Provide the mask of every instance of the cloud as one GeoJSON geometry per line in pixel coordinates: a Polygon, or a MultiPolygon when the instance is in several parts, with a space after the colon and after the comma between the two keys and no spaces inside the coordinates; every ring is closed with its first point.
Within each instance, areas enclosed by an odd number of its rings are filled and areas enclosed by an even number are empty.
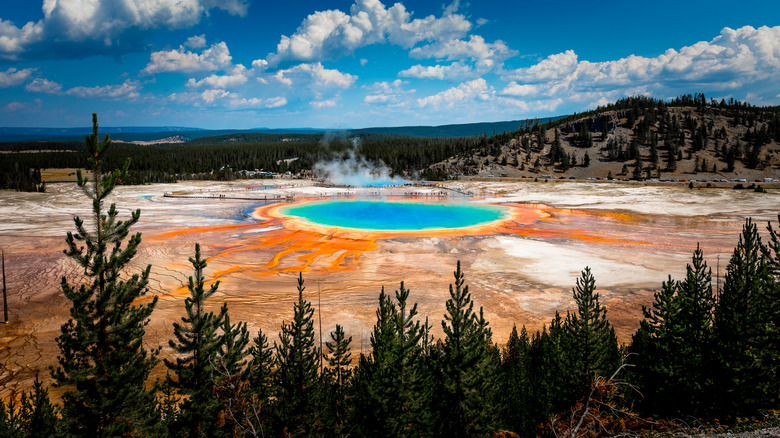
{"type": "Polygon", "coordinates": [[[67,95],[84,98],[93,98],[108,99],[112,100],[137,98],[139,95],[140,85],[128,81],[120,85],[112,85],[88,87],[80,86],[69,89],[64,93],[67,95]]]}
{"type": "Polygon", "coordinates": [[[404,77],[427,78],[454,81],[460,81],[479,77],[493,70],[502,68],[505,60],[519,53],[509,48],[503,41],[499,40],[493,43],[487,43],[481,35],[471,35],[468,40],[462,39],[453,39],[440,41],[414,48],[409,53],[412,58],[434,58],[438,60],[457,61],[449,65],[442,65],[428,66],[416,65],[400,72],[399,76],[404,77]]]}
{"type": "Polygon", "coordinates": [[[194,92],[176,93],[171,94],[168,98],[169,101],[196,107],[209,107],[231,109],[257,109],[276,108],[287,105],[288,101],[285,97],[258,98],[256,97],[246,98],[237,93],[221,89],[209,89],[198,93],[194,92]]]}
{"type": "Polygon", "coordinates": [[[438,107],[444,105],[451,107],[460,104],[476,101],[486,101],[491,99],[495,95],[495,91],[482,77],[471,81],[465,82],[457,86],[443,91],[434,95],[417,99],[419,107],[431,106],[438,107]]]}
{"type": "Polygon", "coordinates": [[[448,65],[439,65],[429,66],[415,65],[398,73],[399,77],[410,77],[420,79],[434,79],[456,81],[472,77],[476,74],[471,67],[459,62],[448,65]]]}
{"type": "Polygon", "coordinates": [[[230,95],[231,93],[225,90],[219,89],[210,89],[202,92],[201,95],[202,100],[207,103],[212,103],[216,100],[221,99],[230,95]]]}
{"type": "Polygon", "coordinates": [[[357,80],[357,76],[341,72],[335,69],[325,69],[321,63],[311,64],[303,63],[287,69],[279,70],[275,73],[274,78],[285,85],[291,86],[294,84],[309,83],[311,87],[320,90],[324,88],[339,88],[343,89],[348,88],[357,80]]]}
{"type": "Polygon", "coordinates": [[[31,21],[20,27],[9,21],[0,20],[0,57],[10,60],[59,57],[81,58],[98,53],[124,53],[144,48],[145,32],[158,28],[175,29],[187,28],[196,24],[213,9],[221,9],[233,15],[246,16],[249,0],[133,0],[111,1],[67,0],[44,0],[42,8],[44,17],[36,22],[31,21]]]}
{"type": "Polygon", "coordinates": [[[62,84],[57,83],[44,78],[36,78],[25,86],[25,90],[29,92],[35,92],[53,94],[57,94],[61,92],[62,88],[62,84]]]}
{"type": "Polygon", "coordinates": [[[195,53],[185,49],[184,45],[174,50],[153,52],[150,57],[150,61],[141,73],[148,74],[154,74],[166,72],[177,72],[188,73],[202,71],[217,71],[231,66],[232,57],[225,42],[219,42],[212,45],[201,53],[195,53]]]}
{"type": "Polygon", "coordinates": [[[463,37],[471,28],[471,24],[463,15],[455,13],[457,8],[447,8],[440,17],[430,16],[411,20],[411,14],[400,1],[387,9],[379,0],[356,0],[348,14],[338,10],[318,11],[308,16],[291,36],[282,35],[275,52],[268,55],[267,60],[273,65],[298,61],[308,62],[335,59],[352,53],[357,49],[371,44],[387,42],[409,49],[421,41],[449,40],[463,37]]]}
{"type": "Polygon", "coordinates": [[[34,102],[22,102],[14,101],[9,103],[2,107],[5,112],[16,113],[23,111],[32,112],[36,112],[43,108],[43,103],[41,99],[34,99],[34,102]]]}
{"type": "Polygon", "coordinates": [[[510,57],[517,55],[518,52],[509,48],[503,41],[499,40],[493,43],[487,43],[482,36],[472,34],[468,40],[454,39],[434,42],[434,43],[415,48],[410,51],[410,56],[417,58],[431,58],[451,60],[462,60],[469,59],[484,67],[489,68],[499,65],[510,57]]]}
{"type": "Polygon", "coordinates": [[[363,99],[364,102],[370,104],[380,104],[401,105],[406,103],[410,100],[410,95],[417,91],[413,89],[408,91],[403,89],[403,85],[408,85],[407,81],[397,79],[391,82],[381,81],[365,87],[370,92],[363,99]]]}
{"type": "Polygon", "coordinates": [[[189,37],[183,45],[190,48],[194,49],[198,49],[202,48],[206,46],[206,41],[205,34],[189,37]]]}
{"type": "Polygon", "coordinates": [[[252,67],[256,69],[261,71],[268,67],[268,63],[266,60],[262,59],[257,59],[252,62],[252,67]]]}
{"type": "Polygon", "coordinates": [[[712,90],[735,90],[750,84],[766,81],[776,84],[780,67],[780,26],[771,28],[766,26],[755,29],[749,25],[738,29],[724,28],[719,35],[710,41],[703,41],[677,50],[669,49],[657,57],[630,56],[616,60],[603,62],[592,62],[579,59],[572,50],[550,56],[533,66],[504,73],[504,78],[512,81],[504,91],[506,95],[532,84],[542,93],[550,97],[570,95],[574,93],[593,93],[586,98],[601,99],[597,93],[658,92],[663,96],[670,96],[680,92],[689,92],[691,88],[712,90]]]}
{"type": "Polygon", "coordinates": [[[541,88],[535,85],[522,84],[512,81],[501,91],[501,94],[507,95],[518,96],[525,96],[537,94],[541,88]]]}
{"type": "Polygon", "coordinates": [[[320,109],[326,107],[332,107],[336,106],[336,100],[334,99],[328,99],[330,100],[312,101],[311,100],[310,105],[315,108],[320,109]]]}
{"type": "Polygon", "coordinates": [[[4,72],[0,71],[0,89],[20,85],[27,81],[31,76],[36,69],[31,68],[19,70],[15,68],[9,68],[4,72]]]}
{"type": "Polygon", "coordinates": [[[232,73],[223,75],[212,75],[197,81],[193,78],[189,79],[186,85],[192,87],[229,88],[244,84],[248,81],[248,77],[252,74],[252,71],[247,69],[242,65],[238,64],[233,69],[232,73]]]}

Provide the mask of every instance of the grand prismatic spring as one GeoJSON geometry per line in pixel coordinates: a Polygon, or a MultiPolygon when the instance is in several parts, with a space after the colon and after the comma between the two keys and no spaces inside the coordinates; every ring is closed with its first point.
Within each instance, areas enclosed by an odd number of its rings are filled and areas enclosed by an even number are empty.
{"type": "MultiPolygon", "coordinates": [[[[637,327],[643,305],[649,305],[654,291],[670,274],[678,280],[698,243],[708,263],[721,278],[746,216],[762,224],[776,218],[780,195],[723,189],[690,190],[685,186],[647,186],[617,183],[550,182],[540,183],[455,182],[440,186],[351,189],[318,186],[308,181],[279,180],[274,182],[196,183],[118,187],[113,198],[124,215],[139,207],[142,217],[133,230],[143,232],[143,241],[129,274],[152,264],[150,293],[161,297],[145,338],[150,346],[167,345],[173,321],[181,317],[194,244],[200,241],[204,256],[208,257],[207,282],[220,281],[219,292],[209,301],[214,310],[227,301],[233,321],[247,321],[251,330],[261,329],[274,336],[283,320],[292,316],[292,303],[297,299],[295,278],[302,271],[307,288],[305,297],[321,307],[323,333],[328,334],[337,323],[343,325],[356,350],[367,350],[381,286],[393,292],[403,279],[423,317],[428,316],[438,337],[454,266],[460,259],[476,306],[483,306],[497,342],[504,343],[514,323],[536,331],[558,311],[564,313],[572,307],[571,289],[582,268],[590,265],[609,318],[624,343],[637,327]]],[[[0,390],[4,395],[29,386],[36,374],[48,380],[48,366],[55,363],[58,350],[54,340],[68,316],[68,304],[59,289],[60,278],[80,279],[79,269],[63,253],[65,232],[73,230],[73,215],[89,219],[89,207],[74,184],[57,184],[47,188],[47,193],[4,193],[0,199],[0,247],[5,249],[11,323],[0,326],[4,347],[0,354],[0,390]]],[[[155,376],[165,375],[160,367],[155,376]]]]}

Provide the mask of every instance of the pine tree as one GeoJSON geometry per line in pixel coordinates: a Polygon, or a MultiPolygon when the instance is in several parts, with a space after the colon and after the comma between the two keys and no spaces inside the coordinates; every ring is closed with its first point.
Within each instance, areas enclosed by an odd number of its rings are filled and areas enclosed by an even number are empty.
{"type": "Polygon", "coordinates": [[[258,333],[253,340],[253,344],[249,351],[251,358],[249,365],[248,381],[253,394],[257,395],[263,409],[264,409],[264,404],[269,403],[269,399],[273,393],[273,350],[269,345],[267,337],[259,328],[258,333]]]}
{"type": "Polygon", "coordinates": [[[237,436],[248,430],[257,430],[256,423],[261,423],[257,417],[257,401],[252,395],[248,381],[249,368],[247,366],[249,335],[246,322],[231,324],[226,303],[222,307],[225,316],[220,327],[221,346],[215,361],[211,384],[215,395],[220,404],[219,420],[217,424],[220,428],[220,432],[226,436],[237,436]]]}
{"type": "Polygon", "coordinates": [[[143,343],[145,328],[157,303],[157,296],[145,304],[134,304],[135,300],[146,294],[150,267],[122,281],[121,273],[135,255],[141,239],[140,233],[133,235],[122,249],[122,243],[129,233],[129,229],[140,218],[140,209],[133,212],[129,220],[118,220],[116,205],[111,203],[107,213],[103,211],[103,202],[127,173],[129,159],[122,169],[104,175],[102,159],[111,142],[107,134],[101,143],[98,139],[97,115],[93,113],[93,133],[85,138],[88,166],[93,173],[92,181],[83,178],[81,172],[77,173],[78,185],[91,201],[95,227],[89,231],[79,217],[74,217],[77,233],[68,232],[66,240],[68,249],[63,251],[83,268],[87,280],[77,288],[71,287],[63,276],[61,284],[63,293],[72,303],[69,320],[62,327],[57,342],[61,353],[58,357],[59,366],[51,372],[57,387],[65,388],[62,412],[68,433],[77,436],[147,435],[159,425],[159,416],[154,409],[156,397],[144,385],[157,360],[158,350],[148,351],[143,343]],[[84,242],[87,247],[79,246],[78,242],[84,242]]]}
{"type": "Polygon", "coordinates": [[[711,353],[712,343],[712,315],[714,300],[711,283],[711,272],[704,261],[701,249],[697,248],[687,269],[686,279],[678,283],[670,279],[663,283],[661,291],[656,293],[652,309],[643,308],[645,319],[640,323],[642,334],[635,336],[630,350],[637,354],[635,373],[645,396],[641,402],[647,412],[664,416],[686,415],[707,416],[711,400],[711,382],[709,378],[712,361],[711,353]]]}
{"type": "Polygon", "coordinates": [[[620,355],[614,330],[606,317],[607,310],[599,304],[599,294],[595,292],[595,280],[588,266],[576,281],[576,285],[573,289],[573,295],[577,308],[577,312],[567,315],[566,327],[572,342],[572,362],[575,372],[575,389],[578,393],[577,397],[582,396],[589,387],[593,379],[597,374],[603,376],[611,375],[620,363],[620,355]]]}
{"type": "Polygon", "coordinates": [[[730,261],[721,294],[715,309],[714,329],[718,344],[718,390],[717,406],[727,413],[735,415],[752,412],[761,407],[766,407],[769,401],[777,399],[777,393],[772,393],[778,384],[773,378],[778,369],[770,365],[778,360],[771,356],[778,350],[776,337],[771,335],[777,333],[773,320],[777,321],[777,316],[766,309],[777,309],[777,286],[771,273],[771,262],[766,257],[767,249],[762,243],[755,224],[748,218],[730,261]]]}
{"type": "Polygon", "coordinates": [[[360,372],[356,377],[357,397],[360,410],[358,421],[364,429],[361,433],[388,436],[407,436],[423,433],[425,428],[430,425],[427,392],[427,369],[418,365],[422,352],[423,326],[415,319],[417,315],[417,305],[408,303],[410,291],[402,283],[399,290],[395,292],[396,303],[386,294],[383,288],[380,294],[377,312],[377,321],[371,337],[372,352],[370,356],[361,360],[360,372]]]}
{"type": "Polygon", "coordinates": [[[445,397],[444,426],[446,436],[460,437],[482,435],[492,430],[495,425],[495,412],[490,403],[495,396],[489,383],[484,380],[489,376],[482,372],[484,368],[492,368],[495,358],[488,350],[492,346],[490,335],[483,318],[474,313],[468,286],[464,286],[464,275],[458,262],[455,273],[455,286],[450,285],[450,298],[446,303],[447,312],[442,324],[445,337],[443,345],[443,370],[445,397]]]}
{"type": "Polygon", "coordinates": [[[4,401],[0,399],[0,438],[31,438],[55,436],[58,430],[59,422],[57,406],[53,405],[50,400],[47,390],[36,376],[31,390],[22,392],[19,402],[17,403],[14,397],[10,397],[7,406],[4,401]]]}
{"type": "Polygon", "coordinates": [[[194,269],[194,275],[190,277],[188,287],[191,295],[184,300],[186,316],[181,318],[181,323],[173,322],[175,340],[169,340],[169,345],[179,356],[174,361],[164,360],[165,366],[176,374],[175,380],[169,376],[168,384],[177,389],[180,395],[185,397],[179,407],[179,412],[176,419],[170,423],[170,431],[175,435],[184,435],[194,437],[203,435],[212,436],[217,434],[217,422],[220,406],[214,392],[213,378],[215,364],[223,341],[218,334],[218,330],[226,318],[227,309],[224,305],[218,314],[206,311],[206,302],[218,289],[219,281],[214,282],[207,291],[203,272],[207,265],[206,260],[201,258],[200,244],[195,244],[195,257],[189,259],[194,269]]]}
{"type": "Polygon", "coordinates": [[[334,332],[330,332],[332,342],[326,342],[328,368],[326,372],[328,391],[328,396],[323,406],[326,410],[323,416],[327,423],[325,428],[336,436],[344,436],[349,434],[348,423],[348,403],[347,396],[352,372],[350,346],[353,337],[347,338],[342,326],[337,324],[334,332]]]}
{"type": "Polygon", "coordinates": [[[530,415],[534,401],[531,391],[530,380],[530,341],[524,325],[519,335],[515,326],[513,326],[501,363],[503,374],[503,385],[501,406],[502,410],[502,426],[523,436],[528,435],[533,429],[535,425],[530,415]]]}
{"type": "Polygon", "coordinates": [[[290,323],[282,323],[279,339],[279,344],[275,344],[276,382],[278,393],[278,412],[281,429],[292,436],[306,436],[317,421],[317,398],[319,394],[318,381],[318,372],[320,352],[315,348],[313,317],[314,310],[309,302],[302,297],[305,289],[302,274],[299,274],[298,285],[298,300],[294,305],[294,317],[290,323]]]}

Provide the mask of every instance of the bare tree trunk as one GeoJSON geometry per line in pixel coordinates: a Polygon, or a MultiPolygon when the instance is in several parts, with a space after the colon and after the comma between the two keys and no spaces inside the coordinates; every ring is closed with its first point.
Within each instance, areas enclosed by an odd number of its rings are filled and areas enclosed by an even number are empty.
{"type": "Polygon", "coordinates": [[[3,323],[8,323],[8,309],[7,300],[6,277],[5,270],[4,255],[4,251],[2,251],[2,265],[3,287],[3,295],[4,315],[4,319],[3,323]]]}

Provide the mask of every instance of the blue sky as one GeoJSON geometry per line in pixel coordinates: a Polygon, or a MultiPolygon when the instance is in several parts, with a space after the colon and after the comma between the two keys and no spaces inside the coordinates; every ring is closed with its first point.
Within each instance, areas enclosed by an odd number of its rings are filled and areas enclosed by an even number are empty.
{"type": "Polygon", "coordinates": [[[0,4],[0,126],[39,127],[88,126],[91,112],[97,112],[102,126],[183,126],[205,128],[304,127],[341,128],[481,122],[551,116],[587,110],[630,94],[669,98],[685,93],[704,92],[707,96],[745,100],[757,105],[780,104],[780,3],[773,1],[652,1],[557,2],[493,1],[443,3],[427,0],[392,3],[370,0],[260,2],[256,0],[24,0],[0,4]]]}

